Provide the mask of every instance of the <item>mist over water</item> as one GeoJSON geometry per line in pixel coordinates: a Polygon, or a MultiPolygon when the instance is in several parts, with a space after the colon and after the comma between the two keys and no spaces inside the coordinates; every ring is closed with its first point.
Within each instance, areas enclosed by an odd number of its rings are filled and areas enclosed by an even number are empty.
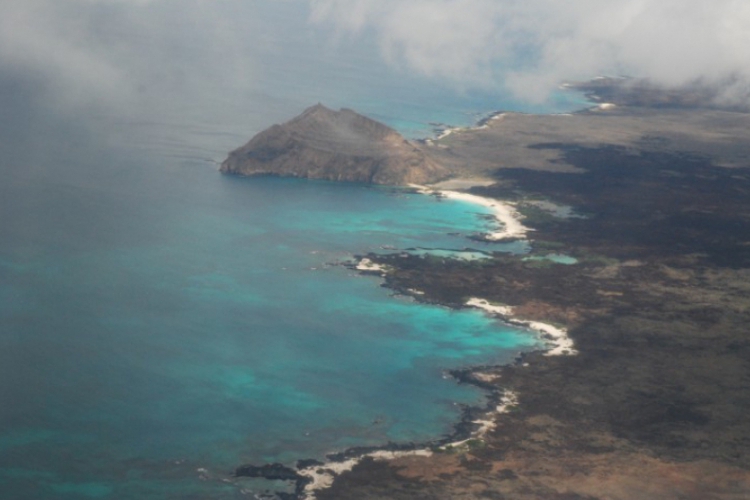
{"type": "Polygon", "coordinates": [[[384,188],[293,180],[228,178],[216,173],[216,163],[262,128],[290,118],[314,102],[359,110],[413,137],[428,134],[434,122],[468,126],[482,115],[498,109],[565,111],[579,107],[580,97],[565,94],[535,109],[495,91],[464,92],[388,66],[366,39],[331,45],[292,2],[215,2],[236,9],[235,15],[187,8],[175,24],[161,24],[184,2],[163,2],[75,4],[96,55],[70,49],[91,45],[60,44],[60,53],[78,57],[41,68],[1,59],[0,100],[4,110],[0,129],[0,497],[19,499],[245,498],[243,481],[223,482],[239,463],[317,458],[351,446],[426,440],[448,433],[459,414],[458,405],[480,403],[483,395],[443,377],[444,370],[480,363],[501,363],[538,342],[533,336],[503,326],[474,311],[454,311],[393,296],[374,277],[360,277],[338,263],[383,247],[495,250],[465,237],[486,227],[480,208],[384,188]],[[130,76],[116,85],[99,81],[111,66],[130,76]]]}

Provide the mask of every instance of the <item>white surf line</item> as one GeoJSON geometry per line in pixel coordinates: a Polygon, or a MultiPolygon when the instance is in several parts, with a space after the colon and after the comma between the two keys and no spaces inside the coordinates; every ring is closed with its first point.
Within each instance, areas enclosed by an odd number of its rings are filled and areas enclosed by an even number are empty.
{"type": "MultiPolygon", "coordinates": [[[[427,448],[404,451],[396,451],[380,450],[368,453],[358,457],[339,462],[328,462],[321,465],[313,465],[297,471],[299,475],[309,478],[313,481],[306,485],[304,491],[305,495],[304,500],[315,500],[317,491],[329,488],[333,483],[336,477],[343,473],[351,470],[364,459],[368,457],[378,461],[385,461],[410,456],[429,457],[433,455],[433,451],[427,448]]],[[[477,439],[483,439],[487,433],[496,427],[495,416],[509,412],[511,408],[518,405],[518,397],[516,393],[509,390],[505,390],[496,408],[484,414],[484,418],[472,421],[479,426],[468,438],[440,445],[439,449],[446,450],[462,447],[477,439]]]]}
{"type": "Polygon", "coordinates": [[[525,239],[528,232],[532,230],[523,225],[520,221],[521,216],[515,208],[509,203],[464,192],[457,191],[433,189],[429,187],[415,184],[408,184],[422,194],[434,195],[478,205],[491,209],[494,216],[502,226],[502,228],[484,235],[487,240],[494,241],[525,239]]]}
{"type": "MultiPolygon", "coordinates": [[[[317,465],[313,465],[297,470],[299,475],[310,478],[311,482],[304,487],[304,500],[315,500],[317,492],[331,487],[337,477],[343,473],[351,470],[365,458],[371,458],[377,461],[386,461],[410,456],[429,457],[434,454],[432,449],[423,448],[414,450],[400,451],[378,450],[353,458],[341,461],[332,461],[317,465]]],[[[518,396],[515,392],[505,389],[495,409],[485,412],[482,418],[472,421],[478,426],[468,438],[440,445],[439,449],[444,451],[468,445],[471,441],[485,438],[486,434],[496,427],[495,416],[507,413],[514,407],[518,406],[518,396]]],[[[500,375],[480,373],[475,375],[481,380],[490,381],[496,380],[500,375]]]]}
{"type": "Polygon", "coordinates": [[[487,300],[479,298],[471,298],[466,303],[466,305],[480,309],[488,313],[502,317],[503,320],[511,324],[525,327],[541,333],[549,348],[543,355],[547,356],[570,355],[578,354],[575,349],[573,340],[569,337],[566,329],[556,327],[546,323],[525,320],[513,317],[513,308],[508,306],[497,306],[490,304],[487,300]]]}
{"type": "Polygon", "coordinates": [[[440,446],[440,450],[446,450],[459,448],[468,444],[473,440],[484,439],[487,433],[496,428],[497,424],[495,418],[496,416],[509,413],[513,407],[517,407],[519,402],[517,393],[506,389],[500,399],[499,403],[494,410],[489,411],[484,414],[484,418],[474,420],[473,423],[479,426],[468,438],[462,440],[449,443],[440,446]]]}
{"type": "Polygon", "coordinates": [[[329,488],[333,483],[336,477],[344,472],[349,471],[362,460],[368,457],[378,461],[385,460],[389,460],[409,456],[419,456],[428,457],[432,455],[432,451],[425,449],[419,449],[407,451],[394,451],[380,450],[365,454],[360,457],[350,459],[340,462],[329,462],[322,465],[313,465],[297,471],[299,475],[310,478],[312,482],[306,485],[304,490],[305,496],[305,500],[315,500],[317,491],[329,488]]]}
{"type": "MultiPolygon", "coordinates": [[[[378,461],[387,461],[409,456],[430,457],[434,452],[430,449],[425,448],[405,451],[378,450],[353,458],[338,462],[333,461],[318,465],[312,465],[297,471],[299,475],[310,478],[311,482],[304,487],[305,500],[315,500],[318,491],[331,487],[337,476],[352,469],[365,458],[371,458],[378,461]]],[[[439,449],[444,451],[469,445],[471,441],[485,438],[486,434],[496,427],[495,416],[508,413],[519,404],[517,393],[505,389],[496,408],[485,413],[482,418],[472,421],[478,426],[468,438],[440,445],[439,449]]],[[[500,375],[478,373],[484,375],[487,379],[496,380],[500,375]]]]}
{"type": "Polygon", "coordinates": [[[451,128],[447,128],[442,131],[436,138],[435,140],[439,140],[438,141],[447,137],[453,133],[461,130],[461,128],[459,127],[455,127],[451,128]]]}
{"type": "Polygon", "coordinates": [[[485,419],[474,420],[474,423],[478,424],[479,428],[475,433],[477,438],[484,438],[488,432],[494,429],[497,425],[494,416],[509,413],[513,407],[517,407],[519,403],[517,394],[518,393],[505,389],[498,405],[494,411],[487,414],[485,419]]]}
{"type": "Polygon", "coordinates": [[[495,112],[480,120],[481,125],[478,124],[473,126],[455,127],[449,127],[443,128],[441,132],[434,140],[438,141],[445,138],[454,133],[459,132],[468,132],[478,130],[483,130],[489,128],[489,122],[495,121],[503,119],[508,114],[505,112],[495,112]]]}

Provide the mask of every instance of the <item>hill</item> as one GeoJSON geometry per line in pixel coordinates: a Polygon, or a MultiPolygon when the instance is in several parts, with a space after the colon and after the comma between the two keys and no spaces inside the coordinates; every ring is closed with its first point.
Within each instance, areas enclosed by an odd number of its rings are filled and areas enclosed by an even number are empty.
{"type": "Polygon", "coordinates": [[[231,152],[221,166],[221,172],[242,175],[273,175],[391,185],[434,182],[450,176],[450,172],[430,157],[417,145],[408,141],[397,132],[389,127],[348,109],[334,111],[320,104],[305,110],[301,115],[281,125],[275,125],[259,133],[243,146],[231,152]]]}

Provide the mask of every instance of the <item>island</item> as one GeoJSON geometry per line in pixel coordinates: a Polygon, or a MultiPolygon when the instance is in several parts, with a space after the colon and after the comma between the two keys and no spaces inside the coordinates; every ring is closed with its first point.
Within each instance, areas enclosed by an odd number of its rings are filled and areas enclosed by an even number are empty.
{"type": "Polygon", "coordinates": [[[453,373],[459,381],[488,390],[487,408],[468,408],[454,435],[429,443],[344,452],[324,464],[303,462],[283,476],[298,482],[297,497],[322,500],[481,499],[561,500],[648,499],[750,499],[750,236],[750,115],[742,109],[720,107],[695,89],[665,92],[615,78],[580,84],[596,104],[577,113],[560,115],[495,113],[474,127],[448,130],[438,138],[411,144],[350,111],[332,112],[316,106],[286,125],[271,128],[231,155],[221,170],[245,175],[258,173],[397,184],[429,184],[451,177],[471,195],[510,203],[528,232],[532,249],[529,255],[495,253],[491,259],[471,261],[382,254],[367,254],[367,271],[380,269],[386,286],[418,300],[459,308],[476,307],[501,318],[552,327],[547,334],[563,333],[568,344],[558,352],[528,352],[509,365],[470,368],[453,373]],[[365,129],[374,131],[360,150],[365,129]],[[292,167],[302,157],[312,161],[292,167]]]}

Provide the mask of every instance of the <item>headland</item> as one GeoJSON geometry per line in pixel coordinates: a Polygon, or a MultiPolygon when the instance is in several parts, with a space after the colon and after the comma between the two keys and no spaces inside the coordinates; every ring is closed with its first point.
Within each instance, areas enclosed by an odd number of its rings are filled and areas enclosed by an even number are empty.
{"type": "Polygon", "coordinates": [[[245,145],[231,152],[229,156],[221,165],[221,172],[242,175],[272,175],[379,184],[402,185],[413,183],[434,182],[449,177],[451,172],[437,163],[416,144],[409,142],[393,129],[348,109],[334,111],[319,104],[307,109],[297,117],[281,125],[275,125],[256,135],[245,145]]]}
{"type": "Polygon", "coordinates": [[[480,367],[453,373],[461,383],[470,383],[489,390],[488,408],[470,410],[452,440],[408,447],[402,453],[382,454],[376,450],[355,450],[332,458],[332,464],[301,464],[298,473],[311,480],[299,483],[298,496],[319,499],[643,499],[737,499],[750,497],[750,341],[747,334],[750,313],[750,115],[738,110],[719,109],[700,100],[672,99],[672,106],[655,106],[645,86],[633,98],[613,87],[626,82],[598,82],[602,95],[620,95],[617,103],[604,102],[575,114],[549,116],[497,113],[474,129],[457,129],[420,145],[420,150],[456,178],[489,178],[494,182],[468,188],[461,194],[512,206],[507,215],[528,230],[515,236],[532,238],[531,257],[496,253],[480,262],[381,254],[366,255],[360,271],[381,273],[386,286],[420,300],[458,308],[476,307],[537,330],[552,343],[551,350],[529,353],[507,366],[480,367]],[[545,257],[553,253],[575,258],[563,265],[545,257]]]}

